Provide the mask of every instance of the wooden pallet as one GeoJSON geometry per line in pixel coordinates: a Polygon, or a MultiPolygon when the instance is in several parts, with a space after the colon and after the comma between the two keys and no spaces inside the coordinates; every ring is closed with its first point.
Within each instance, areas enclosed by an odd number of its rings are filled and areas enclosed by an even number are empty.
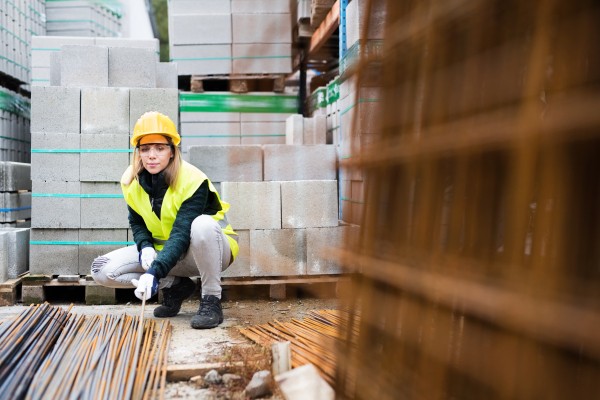
{"type": "Polygon", "coordinates": [[[338,284],[348,282],[352,279],[348,276],[340,275],[328,276],[308,276],[304,277],[300,276],[285,277],[245,278],[224,278],[221,282],[221,286],[259,285],[269,285],[271,299],[276,300],[282,300],[286,298],[286,284],[303,284],[326,283],[334,283],[338,284]]]}
{"type": "Polygon", "coordinates": [[[21,289],[22,279],[24,278],[20,277],[15,279],[10,279],[0,285],[0,306],[11,306],[16,304],[18,300],[19,296],[19,292],[21,289]]]}
{"type": "Polygon", "coordinates": [[[190,90],[195,93],[201,93],[208,91],[206,87],[205,81],[223,81],[222,83],[226,84],[229,91],[236,93],[259,92],[275,92],[280,93],[284,91],[286,74],[246,74],[242,75],[191,75],[190,90]]]}

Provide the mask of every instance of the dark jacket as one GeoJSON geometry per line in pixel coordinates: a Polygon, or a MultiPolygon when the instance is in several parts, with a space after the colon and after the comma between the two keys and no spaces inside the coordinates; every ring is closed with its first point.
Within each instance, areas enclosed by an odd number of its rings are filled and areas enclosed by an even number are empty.
{"type": "MultiPolygon", "coordinates": [[[[195,218],[203,214],[213,215],[222,209],[217,196],[209,190],[208,181],[204,181],[192,196],[183,202],[177,214],[168,240],[147,272],[153,275],[158,279],[166,277],[189,247],[190,241],[191,225],[195,218]]],[[[160,218],[162,203],[168,188],[162,172],[153,175],[145,170],[139,174],[139,183],[142,188],[149,196],[153,212],[160,218]]],[[[128,205],[129,215],[129,221],[138,251],[144,248],[153,246],[152,234],[148,229],[143,218],[128,205]]]]}

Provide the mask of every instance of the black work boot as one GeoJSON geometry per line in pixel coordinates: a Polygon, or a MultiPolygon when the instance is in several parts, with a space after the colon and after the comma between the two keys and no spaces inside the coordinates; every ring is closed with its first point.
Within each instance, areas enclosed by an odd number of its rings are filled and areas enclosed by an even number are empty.
{"type": "Polygon", "coordinates": [[[191,296],[196,288],[196,284],[189,278],[185,277],[181,277],[179,283],[168,288],[162,289],[163,298],[162,305],[154,309],[154,316],[158,318],[166,318],[176,316],[178,313],[184,300],[191,296]]]}
{"type": "Polygon", "coordinates": [[[191,327],[195,329],[208,329],[216,327],[223,322],[223,314],[220,299],[213,295],[204,295],[201,300],[199,309],[195,316],[192,317],[191,322],[191,327]]]}

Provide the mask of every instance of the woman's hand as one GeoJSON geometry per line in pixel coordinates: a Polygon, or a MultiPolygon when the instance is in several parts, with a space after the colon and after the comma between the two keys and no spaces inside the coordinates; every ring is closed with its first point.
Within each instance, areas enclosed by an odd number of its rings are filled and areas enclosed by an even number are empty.
{"type": "Polygon", "coordinates": [[[157,258],[157,254],[156,250],[152,247],[146,247],[141,250],[140,259],[140,263],[143,269],[146,271],[150,268],[153,261],[157,258]]]}
{"type": "Polygon", "coordinates": [[[150,299],[152,297],[157,294],[158,290],[158,282],[155,277],[151,274],[146,273],[146,274],[141,275],[140,280],[132,279],[132,283],[136,288],[135,293],[134,291],[135,296],[141,300],[144,300],[144,295],[146,300],[150,299]]]}

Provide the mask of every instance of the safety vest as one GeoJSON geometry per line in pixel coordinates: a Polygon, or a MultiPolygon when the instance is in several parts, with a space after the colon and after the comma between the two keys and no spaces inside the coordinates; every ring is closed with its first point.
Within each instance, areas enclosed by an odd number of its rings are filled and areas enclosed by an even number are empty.
{"type": "Polygon", "coordinates": [[[184,201],[192,196],[205,180],[208,181],[209,190],[217,196],[221,206],[221,211],[211,217],[217,221],[222,230],[227,235],[234,260],[239,252],[239,247],[237,243],[230,235],[237,235],[227,221],[225,214],[230,208],[229,204],[221,200],[219,195],[207,176],[197,168],[183,160],[178,178],[177,191],[169,187],[163,199],[160,220],[152,210],[149,194],[145,191],[134,177],[133,167],[129,166],[121,180],[121,185],[125,199],[128,205],[142,217],[155,240],[154,245],[155,249],[159,251],[164,247],[164,243],[168,240],[179,209],[184,201]]]}

